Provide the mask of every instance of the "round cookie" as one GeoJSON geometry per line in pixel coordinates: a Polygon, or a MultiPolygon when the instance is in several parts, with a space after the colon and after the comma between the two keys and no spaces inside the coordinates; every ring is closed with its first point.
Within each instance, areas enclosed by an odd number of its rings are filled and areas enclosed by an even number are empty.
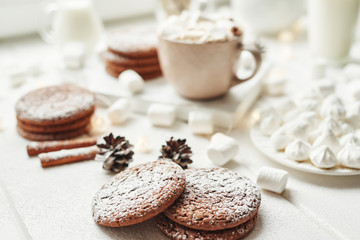
{"type": "Polygon", "coordinates": [[[20,136],[21,136],[26,139],[34,141],[45,141],[60,140],[64,140],[74,138],[82,135],[86,133],[90,130],[90,124],[89,124],[84,127],[70,131],[57,133],[50,133],[52,134],[46,133],[35,133],[29,132],[25,130],[18,126],[17,125],[17,130],[20,136]]]}
{"type": "Polygon", "coordinates": [[[183,226],[172,221],[162,214],[161,214],[156,218],[157,226],[168,238],[176,240],[181,239],[211,240],[215,239],[230,240],[237,240],[243,237],[249,233],[254,227],[257,219],[257,215],[256,215],[248,221],[233,228],[223,230],[211,231],[196,230],[183,226]]]}
{"type": "Polygon", "coordinates": [[[142,58],[157,57],[157,41],[158,43],[156,32],[155,30],[151,31],[148,29],[133,28],[135,29],[126,29],[113,32],[109,34],[108,41],[108,50],[118,55],[129,58],[142,58]]]}
{"type": "Polygon", "coordinates": [[[63,124],[75,121],[91,114],[95,108],[95,98],[94,94],[87,90],[76,85],[64,84],[37,89],[30,92],[18,100],[16,107],[17,119],[25,123],[30,124],[44,126],[63,124]]]}
{"type": "MultiPolygon", "coordinates": [[[[162,76],[162,72],[159,70],[160,71],[156,71],[147,73],[137,73],[145,80],[147,80],[162,76]]],[[[119,74],[123,72],[124,71],[119,71],[116,69],[108,65],[106,65],[105,69],[108,74],[116,78],[118,78],[119,74]]]]}
{"type": "Polygon", "coordinates": [[[158,57],[142,58],[136,59],[138,58],[127,58],[113,53],[108,51],[107,51],[103,53],[103,58],[106,63],[107,64],[111,64],[118,65],[124,67],[135,67],[153,65],[159,65],[159,61],[158,57]]]}
{"type": "Polygon", "coordinates": [[[174,204],[164,211],[165,215],[173,221],[179,224],[193,229],[210,231],[221,230],[235,227],[250,220],[257,214],[261,199],[261,193],[259,188],[246,177],[241,176],[237,173],[224,168],[201,168],[197,169],[187,169],[184,171],[186,179],[186,187],[183,193],[174,204]]]}
{"type": "Polygon", "coordinates": [[[57,125],[47,126],[43,126],[28,124],[25,122],[19,121],[17,122],[19,127],[24,130],[28,132],[37,133],[58,133],[70,131],[78,129],[84,127],[90,123],[90,120],[92,116],[92,112],[90,115],[86,116],[83,118],[69,123],[57,125]]]}
{"type": "Polygon", "coordinates": [[[127,169],[116,175],[97,192],[94,197],[92,207],[92,211],[93,219],[99,224],[104,226],[113,227],[127,226],[142,222],[159,214],[171,205],[181,194],[185,187],[185,179],[183,171],[181,167],[171,161],[165,160],[158,160],[156,161],[138,165],[127,169]]]}
{"type": "Polygon", "coordinates": [[[160,66],[158,65],[137,66],[130,67],[126,67],[109,63],[105,64],[110,68],[112,68],[117,72],[122,72],[129,69],[133,70],[139,74],[146,74],[156,72],[160,72],[161,70],[160,66]]]}

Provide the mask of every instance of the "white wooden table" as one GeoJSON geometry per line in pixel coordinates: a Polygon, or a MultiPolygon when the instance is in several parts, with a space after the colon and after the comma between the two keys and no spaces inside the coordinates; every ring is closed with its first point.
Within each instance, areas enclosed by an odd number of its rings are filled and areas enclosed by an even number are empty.
{"type": "MultiPolygon", "coordinates": [[[[4,128],[0,133],[1,156],[0,161],[0,239],[122,239],[126,240],[145,239],[166,239],[157,229],[152,220],[134,226],[121,228],[108,228],[97,225],[91,218],[91,203],[94,193],[112,176],[103,170],[100,162],[88,161],[44,169],[40,167],[38,158],[29,158],[26,153],[27,141],[17,135],[14,105],[17,99],[29,90],[39,86],[59,82],[58,74],[43,74],[38,78],[29,80],[26,84],[18,88],[11,88],[3,74],[11,61],[23,62],[33,59],[41,61],[44,70],[56,69],[57,53],[53,47],[45,45],[36,37],[29,38],[8,40],[0,43],[0,115],[3,121],[4,128]]],[[[229,134],[239,141],[241,149],[236,158],[224,166],[243,174],[255,181],[256,172],[263,165],[286,169],[290,174],[287,189],[283,194],[279,195],[266,191],[262,191],[262,201],[256,226],[246,239],[359,239],[360,199],[360,176],[338,177],[314,175],[297,171],[281,166],[266,158],[253,147],[249,137],[250,120],[229,134]]],[[[135,153],[133,164],[157,159],[161,145],[172,136],[179,138],[186,138],[194,153],[192,167],[212,167],[211,163],[207,158],[205,152],[209,139],[191,134],[185,123],[178,121],[172,128],[153,128],[145,116],[135,114],[124,125],[110,127],[108,132],[125,136],[134,144],[139,135],[150,137],[153,150],[150,154],[135,153]]],[[[288,85],[289,92],[305,87],[307,83],[309,57],[304,38],[290,44],[282,45],[275,40],[267,39],[267,58],[277,64],[281,65],[292,78],[288,85]]],[[[99,109],[96,114],[104,116],[104,110],[99,109]]],[[[90,78],[88,84],[102,79],[90,78]]]]}

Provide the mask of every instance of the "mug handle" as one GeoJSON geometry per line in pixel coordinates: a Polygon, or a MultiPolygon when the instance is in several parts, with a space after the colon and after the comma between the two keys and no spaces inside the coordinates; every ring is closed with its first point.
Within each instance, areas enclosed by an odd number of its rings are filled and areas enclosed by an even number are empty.
{"type": "Polygon", "coordinates": [[[51,3],[46,3],[41,6],[42,18],[40,18],[41,22],[39,25],[40,26],[38,30],[39,34],[43,40],[47,43],[51,44],[55,42],[54,30],[52,24],[53,21],[55,16],[58,11],[59,7],[57,2],[49,2],[51,3]]]}
{"type": "Polygon", "coordinates": [[[255,67],[253,71],[248,77],[244,78],[243,79],[238,77],[235,72],[235,78],[232,82],[230,86],[231,87],[235,86],[248,80],[255,76],[258,71],[260,68],[262,61],[262,56],[263,50],[261,46],[255,45],[255,47],[247,47],[243,48],[243,46],[240,42],[237,47],[239,51],[248,51],[253,57],[255,61],[255,67]]]}

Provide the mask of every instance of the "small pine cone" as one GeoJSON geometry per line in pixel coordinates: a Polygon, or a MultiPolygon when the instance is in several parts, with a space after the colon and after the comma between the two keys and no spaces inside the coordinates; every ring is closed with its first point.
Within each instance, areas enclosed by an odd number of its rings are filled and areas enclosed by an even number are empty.
{"type": "Polygon", "coordinates": [[[170,140],[166,142],[166,145],[163,145],[161,151],[161,156],[158,157],[161,159],[169,159],[181,166],[184,170],[188,167],[187,165],[192,163],[193,161],[189,158],[191,158],[192,154],[191,148],[186,144],[186,139],[181,139],[175,140],[174,141],[172,136],[170,140]]]}

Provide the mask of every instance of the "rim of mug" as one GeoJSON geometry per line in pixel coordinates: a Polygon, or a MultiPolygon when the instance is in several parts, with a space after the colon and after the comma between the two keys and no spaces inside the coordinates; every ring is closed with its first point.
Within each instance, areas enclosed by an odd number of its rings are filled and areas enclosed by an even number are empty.
{"type": "Polygon", "coordinates": [[[229,40],[221,41],[203,42],[188,42],[180,40],[173,39],[169,39],[161,35],[159,35],[158,38],[160,40],[168,41],[168,42],[180,44],[187,45],[200,45],[217,44],[222,44],[230,42],[235,42],[240,43],[238,42],[242,43],[242,35],[238,36],[236,36],[236,38],[229,40]]]}

